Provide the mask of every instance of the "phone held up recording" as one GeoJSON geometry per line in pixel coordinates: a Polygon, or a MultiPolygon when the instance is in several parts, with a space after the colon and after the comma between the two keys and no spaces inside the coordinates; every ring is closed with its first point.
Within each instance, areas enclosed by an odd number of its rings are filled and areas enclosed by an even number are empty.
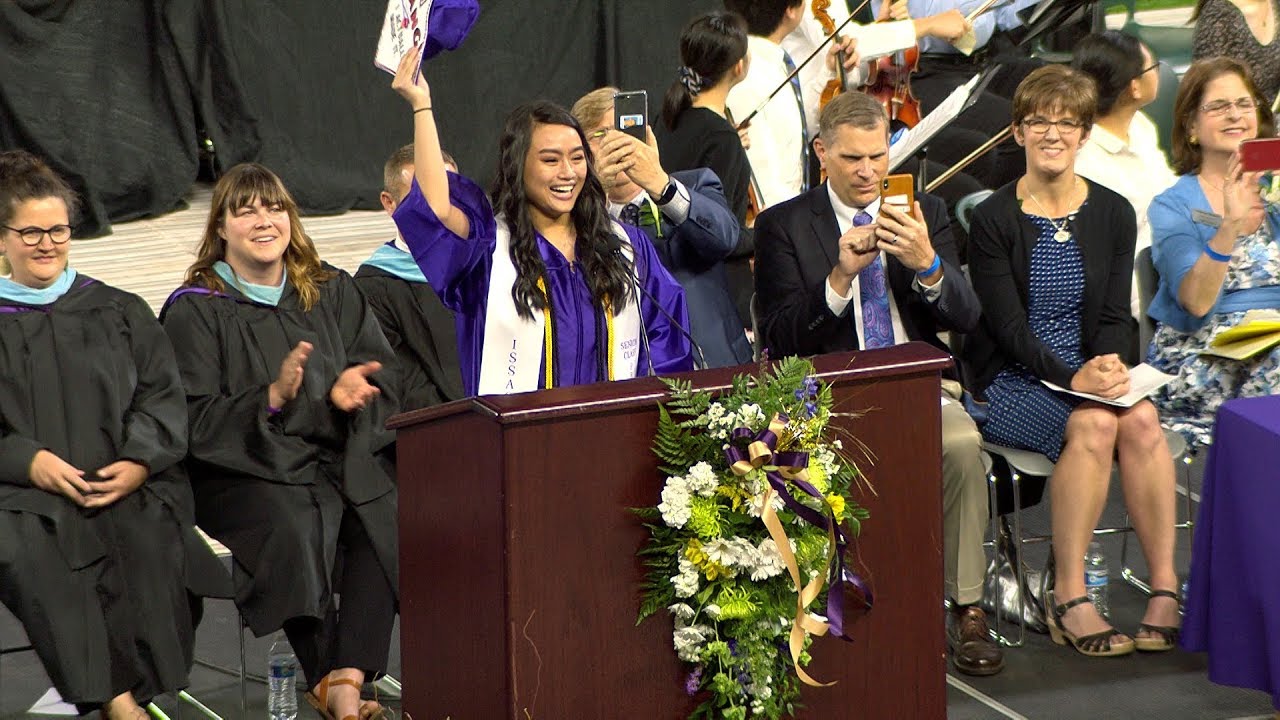
{"type": "Polygon", "coordinates": [[[643,90],[620,92],[615,94],[613,99],[614,111],[614,124],[616,129],[630,135],[643,142],[648,141],[646,132],[648,115],[647,98],[647,92],[643,90]]]}

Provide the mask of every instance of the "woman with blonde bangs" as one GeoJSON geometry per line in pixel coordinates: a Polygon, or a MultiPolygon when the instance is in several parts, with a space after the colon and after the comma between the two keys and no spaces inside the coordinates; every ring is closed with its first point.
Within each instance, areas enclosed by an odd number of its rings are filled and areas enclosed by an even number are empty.
{"type": "Polygon", "coordinates": [[[1075,159],[1095,119],[1097,97],[1093,81],[1082,73],[1060,65],[1050,65],[1031,72],[1018,87],[1013,100],[1013,137],[1025,150],[1027,174],[996,191],[974,211],[971,233],[970,273],[983,309],[982,323],[965,347],[971,389],[989,402],[989,417],[980,430],[987,441],[1042,452],[1056,463],[1050,483],[1055,581],[1049,622],[1052,639],[1090,657],[1119,656],[1135,651],[1168,651],[1176,645],[1180,628],[1177,576],[1173,566],[1175,489],[1173,465],[1154,404],[1146,399],[1124,409],[1052,389],[1043,382],[1104,398],[1117,398],[1128,391],[1136,325],[1128,308],[1137,228],[1133,207],[1120,195],[1074,173],[1075,159]],[[1150,568],[1152,592],[1143,618],[1133,636],[1118,631],[1097,611],[1085,592],[1083,558],[1107,498],[1113,462],[1118,463],[1126,506],[1150,568]]]}
{"type": "Polygon", "coordinates": [[[328,718],[369,718],[383,713],[377,702],[360,703],[360,688],[368,676],[385,671],[397,601],[396,491],[391,459],[384,456],[393,437],[383,426],[396,407],[397,389],[387,385],[392,375],[378,372],[393,354],[350,276],[322,262],[301,226],[295,202],[275,175],[258,164],[241,164],[228,171],[216,185],[206,230],[185,283],[167,301],[160,317],[174,345],[187,394],[190,437],[188,460],[200,526],[231,549],[241,571],[235,574],[237,604],[250,627],[258,637],[283,628],[306,676],[309,702],[328,718]]]}

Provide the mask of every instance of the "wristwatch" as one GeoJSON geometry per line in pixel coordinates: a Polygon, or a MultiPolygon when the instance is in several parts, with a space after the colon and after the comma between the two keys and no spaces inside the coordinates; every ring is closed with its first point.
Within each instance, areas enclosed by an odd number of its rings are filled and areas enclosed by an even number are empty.
{"type": "Polygon", "coordinates": [[[674,179],[669,179],[669,180],[660,197],[655,199],[655,203],[659,205],[666,205],[674,199],[678,191],[678,187],[674,179]]]}

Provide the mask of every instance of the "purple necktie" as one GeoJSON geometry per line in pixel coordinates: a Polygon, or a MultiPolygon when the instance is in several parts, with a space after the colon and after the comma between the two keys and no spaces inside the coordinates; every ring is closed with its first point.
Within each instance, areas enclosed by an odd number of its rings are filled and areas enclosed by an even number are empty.
{"type": "MultiPolygon", "coordinates": [[[[878,252],[876,258],[859,273],[860,296],[863,324],[863,336],[861,345],[863,349],[873,349],[894,346],[894,339],[889,302],[889,294],[882,260],[878,252]]],[[[859,211],[853,218],[854,227],[870,224],[872,220],[871,216],[864,211],[859,211]]]]}

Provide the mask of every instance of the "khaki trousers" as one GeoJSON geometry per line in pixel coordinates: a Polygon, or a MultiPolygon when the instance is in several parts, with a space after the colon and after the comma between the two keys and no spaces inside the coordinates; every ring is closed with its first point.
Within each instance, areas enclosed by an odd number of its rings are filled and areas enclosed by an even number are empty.
{"type": "Polygon", "coordinates": [[[942,396],[945,401],[941,413],[942,451],[942,478],[944,581],[946,594],[959,604],[966,605],[980,602],[987,563],[983,545],[989,518],[989,506],[986,476],[982,459],[982,440],[979,430],[960,402],[961,385],[945,378],[942,382],[942,396]]]}

